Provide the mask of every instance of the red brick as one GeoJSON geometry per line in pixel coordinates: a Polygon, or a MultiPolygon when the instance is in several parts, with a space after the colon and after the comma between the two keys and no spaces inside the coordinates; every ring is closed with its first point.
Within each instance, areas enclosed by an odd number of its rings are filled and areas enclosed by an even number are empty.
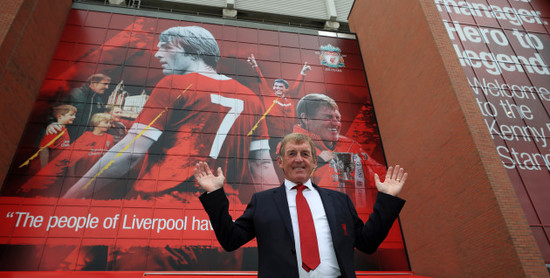
{"type": "Polygon", "coordinates": [[[408,201],[401,215],[401,222],[412,270],[417,274],[439,277],[512,277],[535,276],[547,277],[548,273],[507,174],[496,151],[463,70],[458,61],[433,0],[415,0],[411,1],[388,0],[384,1],[356,1],[349,18],[350,27],[358,36],[386,155],[389,164],[400,164],[408,170],[410,178],[402,194],[408,201]]]}
{"type": "Polygon", "coordinates": [[[4,89],[0,91],[2,102],[0,117],[0,141],[3,147],[0,159],[0,181],[3,181],[7,172],[31,110],[60,36],[72,4],[71,0],[58,0],[53,6],[51,1],[29,0],[0,1],[0,53],[0,86],[4,89]]]}

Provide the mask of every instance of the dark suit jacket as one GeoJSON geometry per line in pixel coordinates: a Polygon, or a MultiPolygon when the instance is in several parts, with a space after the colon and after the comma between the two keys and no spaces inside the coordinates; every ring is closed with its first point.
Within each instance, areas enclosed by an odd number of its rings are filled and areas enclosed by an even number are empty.
{"type": "MultiPolygon", "coordinates": [[[[289,209],[284,185],[279,187],[254,194],[243,215],[234,222],[228,212],[229,203],[224,191],[220,189],[200,196],[200,200],[209,216],[217,238],[223,248],[228,251],[233,251],[256,237],[258,246],[259,258],[258,277],[299,277],[295,246],[289,209]]],[[[393,223],[397,217],[405,201],[399,198],[379,192],[373,211],[365,225],[358,216],[354,206],[347,194],[314,186],[319,192],[327,217],[332,237],[333,244],[340,269],[343,277],[355,277],[354,256],[354,247],[368,253],[374,252],[387,235],[393,223]]]]}

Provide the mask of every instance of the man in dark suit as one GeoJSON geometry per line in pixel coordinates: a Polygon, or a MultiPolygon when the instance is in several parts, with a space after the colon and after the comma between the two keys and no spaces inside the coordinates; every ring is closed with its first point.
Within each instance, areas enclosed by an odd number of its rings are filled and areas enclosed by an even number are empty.
{"type": "Polygon", "coordinates": [[[257,193],[253,197],[243,215],[234,222],[228,212],[229,202],[223,190],[224,178],[222,171],[219,167],[215,176],[205,162],[199,162],[196,166],[194,176],[199,184],[206,192],[199,197],[209,216],[218,240],[225,250],[230,251],[238,248],[256,237],[259,255],[259,277],[355,277],[354,260],[354,247],[368,253],[374,252],[384,239],[398,215],[405,201],[397,197],[408,175],[398,166],[389,168],[383,183],[376,174],[375,181],[379,192],[371,215],[365,225],[359,217],[349,197],[343,193],[319,187],[311,183],[310,178],[317,160],[314,143],[307,135],[296,133],[288,135],[283,139],[277,160],[285,175],[285,180],[282,186],[257,193]],[[306,211],[311,212],[310,221],[313,217],[313,234],[308,236],[304,232],[311,231],[312,227],[302,229],[304,205],[301,198],[307,199],[306,211]],[[315,248],[311,248],[313,238],[315,248]]]}

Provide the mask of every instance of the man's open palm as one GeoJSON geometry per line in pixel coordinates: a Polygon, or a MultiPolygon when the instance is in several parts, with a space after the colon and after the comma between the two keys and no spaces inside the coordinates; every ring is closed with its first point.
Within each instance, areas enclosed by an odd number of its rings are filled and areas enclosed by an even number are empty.
{"type": "Polygon", "coordinates": [[[211,192],[223,187],[224,182],[225,178],[222,172],[221,167],[218,167],[217,171],[217,175],[214,175],[206,162],[200,162],[196,164],[194,172],[194,176],[196,180],[201,187],[208,192],[211,192]]]}
{"type": "Polygon", "coordinates": [[[398,195],[403,187],[408,175],[398,164],[394,167],[389,167],[384,182],[381,182],[378,175],[375,172],[375,176],[374,176],[377,189],[381,192],[394,196],[398,195]]]}

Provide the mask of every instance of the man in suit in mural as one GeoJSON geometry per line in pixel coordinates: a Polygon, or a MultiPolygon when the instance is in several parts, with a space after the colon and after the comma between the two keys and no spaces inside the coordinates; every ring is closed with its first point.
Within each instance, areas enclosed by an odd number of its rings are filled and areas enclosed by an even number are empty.
{"type": "Polygon", "coordinates": [[[313,183],[310,178],[317,161],[316,148],[313,142],[306,134],[293,133],[284,137],[277,159],[278,165],[284,172],[285,180],[282,186],[255,194],[242,216],[233,221],[229,213],[229,202],[224,191],[224,178],[222,169],[218,168],[214,175],[206,162],[197,163],[195,170],[196,180],[206,192],[199,197],[209,216],[219,242],[228,251],[234,251],[254,238],[257,239],[259,258],[258,277],[355,277],[354,256],[354,248],[370,253],[374,252],[386,237],[405,201],[397,197],[407,179],[407,175],[401,167],[390,167],[383,183],[375,174],[376,187],[379,192],[371,214],[365,225],[359,217],[350,199],[346,194],[320,187],[313,183]],[[307,228],[305,218],[309,218],[309,224],[314,227],[307,228]],[[309,212],[309,216],[302,212],[309,212]]]}
{"type": "Polygon", "coordinates": [[[365,208],[373,202],[368,202],[367,189],[375,189],[374,175],[385,176],[386,168],[371,157],[364,151],[359,143],[340,134],[341,124],[341,116],[337,103],[331,98],[323,94],[309,94],[300,99],[295,110],[300,122],[294,128],[294,132],[306,134],[312,138],[315,144],[318,156],[317,168],[312,177],[313,181],[324,187],[336,189],[349,195],[357,207],[365,208]]]}
{"type": "Polygon", "coordinates": [[[144,159],[143,166],[129,194],[129,198],[152,199],[171,199],[180,202],[188,202],[198,196],[198,188],[194,187],[193,176],[194,165],[198,159],[205,159],[213,167],[221,167],[230,174],[227,182],[235,195],[239,196],[243,202],[247,202],[252,193],[265,185],[277,180],[269,152],[267,128],[262,122],[251,136],[245,136],[259,119],[263,113],[261,102],[250,90],[233,79],[218,73],[216,69],[220,54],[218,44],[210,32],[199,26],[171,27],[160,34],[158,48],[155,57],[159,59],[165,76],[153,90],[147,103],[126,136],[105,155],[84,177],[71,187],[64,198],[93,198],[94,192],[110,184],[114,179],[122,177],[140,161],[144,159]]]}
{"type": "MultiPolygon", "coordinates": [[[[108,88],[111,81],[110,77],[101,73],[96,73],[89,76],[86,83],[80,87],[73,89],[63,102],[75,106],[78,112],[72,125],[67,128],[72,142],[79,138],[85,131],[93,129],[93,125],[90,125],[92,116],[97,113],[101,113],[105,112],[105,105],[101,96],[103,95],[108,88]]],[[[57,134],[62,130],[62,127],[56,123],[53,123],[47,126],[46,135],[57,134]]]]}

